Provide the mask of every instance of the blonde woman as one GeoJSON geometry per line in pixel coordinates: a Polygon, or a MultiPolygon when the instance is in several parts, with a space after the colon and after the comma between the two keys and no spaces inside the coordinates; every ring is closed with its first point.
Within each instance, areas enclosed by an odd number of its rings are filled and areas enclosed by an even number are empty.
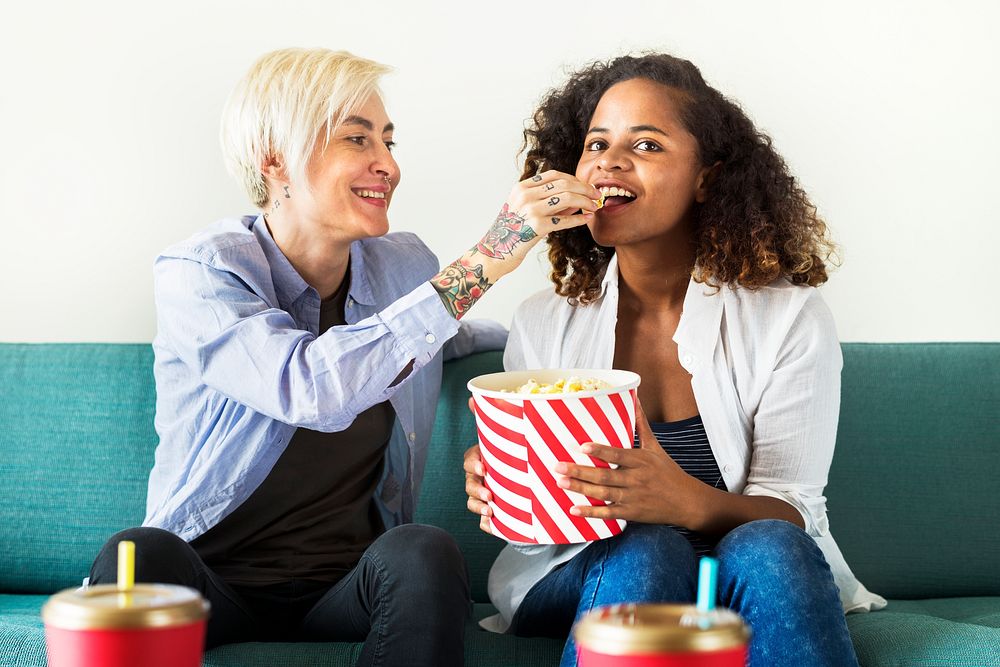
{"type": "Polygon", "coordinates": [[[91,583],[114,581],[114,547],[121,538],[137,542],[137,580],[184,584],[200,590],[212,604],[207,647],[237,641],[364,641],[358,665],[461,665],[469,592],[462,557],[452,538],[437,528],[411,524],[436,406],[443,357],[503,346],[504,329],[459,321],[494,282],[518,265],[533,245],[550,231],[585,224],[598,193],[571,175],[549,172],[519,184],[487,233],[463,256],[442,270],[433,254],[413,234],[389,234],[387,210],[401,178],[392,151],[394,131],[377,85],[387,67],[341,51],[289,49],[263,55],[232,93],[223,116],[222,143],[231,171],[243,184],[260,213],[223,220],[162,252],[154,266],[158,329],[154,344],[159,444],[150,478],[145,525],[114,535],[94,562],[91,583]]]}

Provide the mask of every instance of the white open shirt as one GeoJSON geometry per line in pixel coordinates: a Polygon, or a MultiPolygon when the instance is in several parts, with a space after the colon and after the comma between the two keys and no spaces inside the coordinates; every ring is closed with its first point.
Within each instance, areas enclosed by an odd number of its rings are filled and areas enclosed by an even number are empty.
{"type": "MultiPolygon", "coordinates": [[[[758,290],[724,287],[718,291],[692,280],[685,297],[681,319],[672,340],[678,344],[679,361],[690,374],[693,393],[716,460],[729,492],[776,497],[794,506],[802,515],[807,533],[815,538],[832,570],[845,612],[884,608],[886,600],[868,591],[853,575],[829,531],[824,492],[833,455],[839,416],[842,357],[832,316],[817,289],[780,280],[758,290]]],[[[553,368],[612,368],[618,307],[618,257],[612,257],[603,279],[600,299],[585,306],[573,306],[550,289],[531,296],[515,312],[504,358],[505,370],[553,368]]],[[[533,585],[560,564],[572,558],[588,545],[507,545],[499,555],[490,572],[488,594],[500,613],[480,622],[488,630],[505,633],[521,601],[533,585]]]]}

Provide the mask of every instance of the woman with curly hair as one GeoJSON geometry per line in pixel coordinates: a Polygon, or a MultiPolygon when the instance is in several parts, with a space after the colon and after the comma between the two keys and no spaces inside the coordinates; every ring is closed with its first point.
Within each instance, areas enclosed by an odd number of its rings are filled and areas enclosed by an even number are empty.
{"type": "MultiPolygon", "coordinates": [[[[483,622],[490,630],[566,638],[575,620],[597,605],[627,602],[692,602],[696,596],[697,558],[710,553],[719,560],[719,602],[741,614],[752,628],[752,665],[857,665],[843,611],[877,609],[886,603],[855,579],[830,534],[823,493],[833,453],[839,410],[841,354],[832,317],[816,288],[827,280],[827,268],[834,249],[823,220],[771,144],[738,106],[708,85],[692,63],[662,53],[591,64],[545,98],[526,132],[525,179],[540,169],[568,172],[600,189],[606,201],[588,225],[549,234],[554,289],[531,296],[516,312],[505,354],[505,368],[624,368],[641,374],[638,448],[624,451],[596,443],[582,446],[583,451],[618,468],[556,464],[560,486],[610,503],[573,507],[574,515],[629,521],[623,534],[589,544],[506,546],[491,570],[489,593],[500,614],[483,622]]],[[[492,513],[478,446],[466,454],[468,505],[489,533],[492,513]]],[[[576,664],[576,649],[570,637],[561,664],[576,664]]]]}

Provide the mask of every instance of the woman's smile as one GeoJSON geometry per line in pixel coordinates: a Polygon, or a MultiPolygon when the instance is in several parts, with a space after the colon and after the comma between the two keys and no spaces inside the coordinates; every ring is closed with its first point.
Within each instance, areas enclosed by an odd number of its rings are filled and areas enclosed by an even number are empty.
{"type": "Polygon", "coordinates": [[[613,214],[622,209],[627,205],[636,201],[637,197],[636,188],[617,180],[602,179],[593,184],[602,194],[604,202],[602,208],[597,211],[598,216],[603,212],[606,214],[613,214]]]}
{"type": "Polygon", "coordinates": [[[390,191],[390,187],[383,182],[382,184],[356,188],[351,189],[354,194],[366,204],[377,208],[386,209],[388,205],[387,195],[390,191]]]}

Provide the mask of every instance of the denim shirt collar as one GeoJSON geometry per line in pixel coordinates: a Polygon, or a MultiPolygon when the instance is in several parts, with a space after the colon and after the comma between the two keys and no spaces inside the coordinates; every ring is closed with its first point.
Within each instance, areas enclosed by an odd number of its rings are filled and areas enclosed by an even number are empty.
{"type": "Polygon", "coordinates": [[[271,272],[272,280],[281,308],[285,310],[291,310],[292,305],[310,286],[298,273],[274,241],[268,229],[263,216],[258,216],[253,223],[252,230],[260,245],[265,255],[271,272]]]}
{"type": "MultiPolygon", "coordinates": [[[[308,290],[312,287],[303,279],[277,245],[270,234],[263,216],[259,215],[253,222],[252,229],[266,257],[271,270],[273,284],[281,307],[286,310],[308,290]]],[[[355,241],[350,248],[350,282],[348,296],[360,304],[371,306],[376,305],[375,297],[365,271],[365,250],[363,241],[355,241]]]]}
{"type": "Polygon", "coordinates": [[[361,305],[376,306],[376,300],[365,270],[365,257],[366,245],[364,241],[357,241],[351,244],[351,263],[350,268],[351,276],[348,296],[361,305]]]}

